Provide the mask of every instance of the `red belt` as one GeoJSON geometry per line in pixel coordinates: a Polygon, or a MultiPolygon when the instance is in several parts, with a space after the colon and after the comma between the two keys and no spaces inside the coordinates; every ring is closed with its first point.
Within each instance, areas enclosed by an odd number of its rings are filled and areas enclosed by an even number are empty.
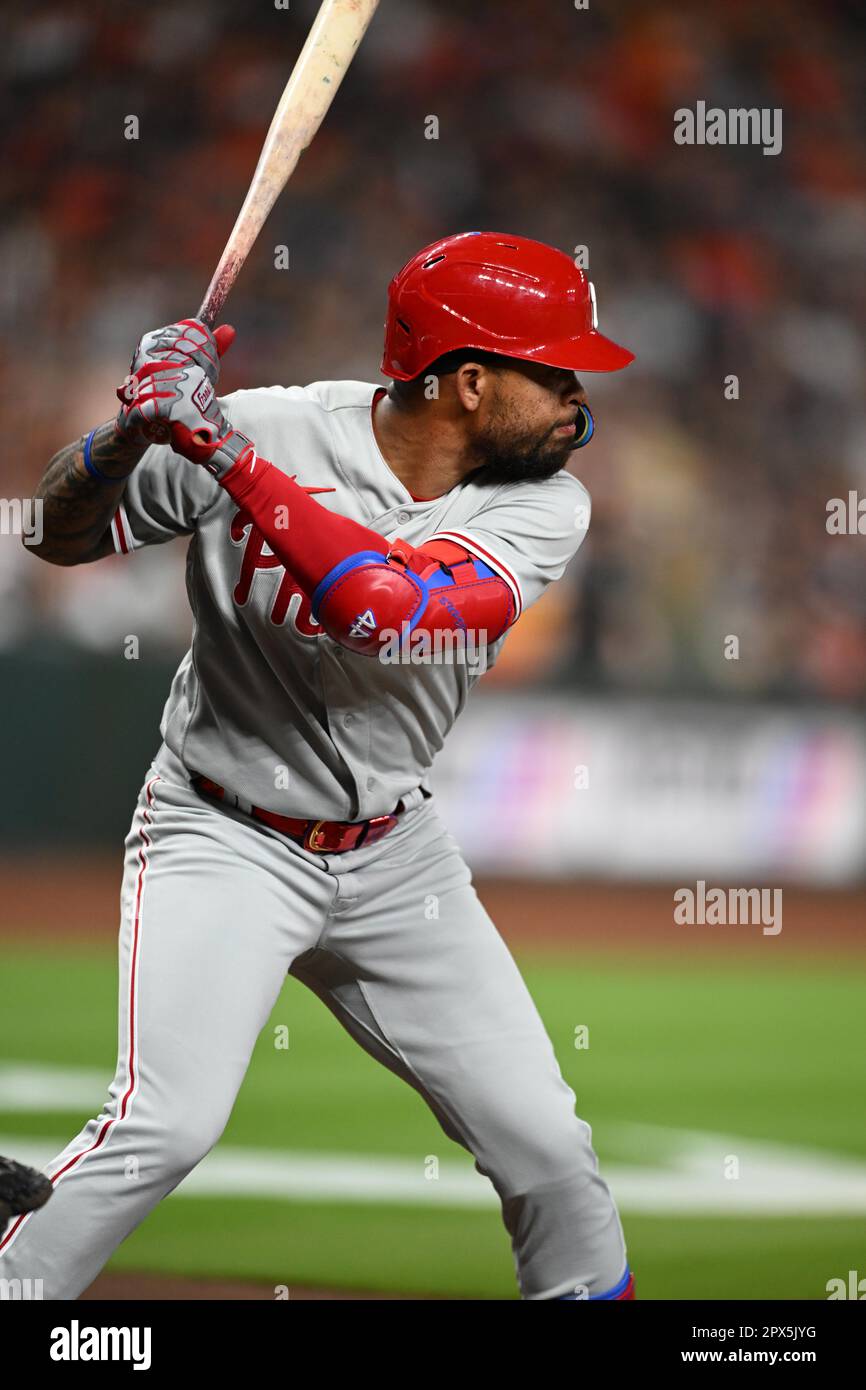
{"type": "MultiPolygon", "coordinates": [[[[322,820],[315,821],[282,816],[255,806],[250,807],[250,814],[259,821],[297,841],[308,851],[323,853],[341,853],[378,840],[388,833],[397,825],[400,812],[405,809],[401,800],[394,812],[359,822],[333,822],[322,820]]],[[[220,800],[225,797],[225,788],[206,777],[200,775],[191,777],[192,784],[201,794],[220,800]]]]}

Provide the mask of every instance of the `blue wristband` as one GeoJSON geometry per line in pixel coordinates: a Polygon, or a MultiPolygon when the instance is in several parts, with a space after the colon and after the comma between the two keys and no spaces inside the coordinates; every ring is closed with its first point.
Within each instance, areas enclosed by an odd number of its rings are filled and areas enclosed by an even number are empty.
{"type": "Polygon", "coordinates": [[[132,469],[126,474],[114,477],[104,474],[93,461],[91,456],[92,442],[98,426],[87,435],[84,447],[83,458],[85,468],[89,475],[101,482],[111,484],[123,481],[131,475],[132,469]]]}

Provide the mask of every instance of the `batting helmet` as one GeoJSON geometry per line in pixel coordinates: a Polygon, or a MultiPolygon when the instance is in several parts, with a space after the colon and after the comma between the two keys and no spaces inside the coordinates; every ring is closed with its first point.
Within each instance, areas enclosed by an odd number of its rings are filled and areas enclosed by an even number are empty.
{"type": "Polygon", "coordinates": [[[564,252],[527,238],[489,232],[468,232],[447,237],[420,250],[395,276],[389,286],[382,373],[403,382],[416,376],[442,354],[460,348],[477,349],[572,370],[611,371],[626,367],[635,355],[598,332],[594,285],[564,252]]]}

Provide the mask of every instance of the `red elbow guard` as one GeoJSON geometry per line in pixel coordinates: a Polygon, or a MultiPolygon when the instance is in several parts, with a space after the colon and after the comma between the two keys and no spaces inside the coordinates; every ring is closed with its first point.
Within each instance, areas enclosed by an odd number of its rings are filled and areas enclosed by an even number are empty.
{"type": "Polygon", "coordinates": [[[486,646],[500,637],[516,617],[511,589],[487,566],[466,551],[457,562],[446,562],[398,539],[385,556],[375,551],[360,551],[338,564],[322,579],[312,596],[312,615],[335,641],[361,654],[376,656],[385,642],[403,647],[416,631],[472,631],[475,642],[486,646]]]}

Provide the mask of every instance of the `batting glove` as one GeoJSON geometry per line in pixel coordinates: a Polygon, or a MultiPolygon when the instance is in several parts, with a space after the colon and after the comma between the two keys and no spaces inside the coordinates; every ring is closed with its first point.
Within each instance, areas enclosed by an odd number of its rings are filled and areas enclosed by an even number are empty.
{"type": "Polygon", "coordinates": [[[205,372],[212,384],[216,386],[220,371],[220,360],[228,350],[235,337],[235,329],[229,325],[222,325],[212,332],[201,320],[187,319],[146,333],[139,342],[132,357],[129,375],[133,375],[154,359],[190,362],[199,367],[205,372]]]}
{"type": "MultiPolygon", "coordinates": [[[[217,384],[221,358],[234,340],[235,330],[226,324],[212,332],[199,320],[189,319],[146,333],[140,341],[133,355],[129,373],[117,394],[126,408],[139,394],[145,370],[166,366],[181,369],[191,366],[201,371],[214,388],[217,384]]],[[[116,419],[116,432],[132,442],[153,438],[144,426],[157,424],[158,418],[151,404],[147,413],[137,413],[123,408],[116,419]]]]}
{"type": "Polygon", "coordinates": [[[190,362],[170,360],[146,362],[136,373],[129,376],[117,391],[121,404],[117,425],[118,431],[128,439],[144,439],[152,443],[167,445],[193,462],[205,466],[219,479],[248,451],[254,449],[248,438],[233,429],[221,410],[212,381],[203,369],[190,362]]]}

